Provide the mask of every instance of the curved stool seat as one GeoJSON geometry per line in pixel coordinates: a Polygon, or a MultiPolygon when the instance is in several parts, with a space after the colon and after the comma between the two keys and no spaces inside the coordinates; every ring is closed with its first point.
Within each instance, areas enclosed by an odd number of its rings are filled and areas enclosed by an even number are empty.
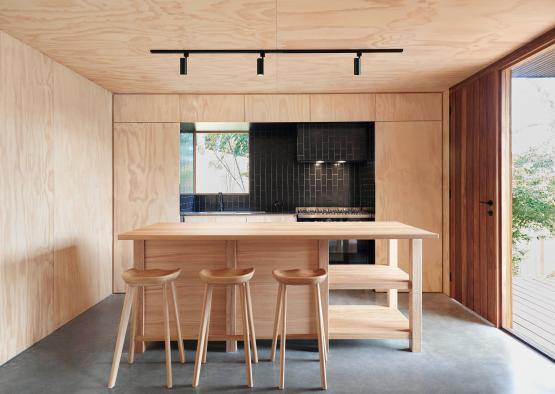
{"type": "MultiPolygon", "coordinates": [[[[254,268],[226,268],[224,269],[202,269],[199,274],[200,278],[205,284],[203,307],[196,352],[192,386],[197,387],[199,383],[200,377],[201,364],[206,363],[207,349],[209,337],[209,330],[211,310],[212,295],[214,287],[223,285],[228,286],[239,286],[240,292],[239,303],[241,304],[244,348],[246,371],[246,379],[248,387],[253,387],[252,369],[251,362],[251,349],[252,347],[253,360],[254,364],[258,362],[258,358],[250,289],[250,281],[253,277],[255,272],[254,268]]],[[[236,339],[236,335],[226,335],[225,338],[236,339]]]]}
{"type": "Polygon", "coordinates": [[[122,274],[123,279],[129,286],[144,286],[159,285],[173,281],[181,274],[181,269],[170,270],[154,269],[145,270],[129,269],[122,274]]]}
{"type": "Polygon", "coordinates": [[[325,269],[320,268],[318,269],[298,269],[282,270],[276,269],[272,271],[272,274],[277,281],[284,284],[289,285],[314,285],[322,282],[326,280],[327,274],[325,269]]]}
{"type": "Polygon", "coordinates": [[[320,357],[321,389],[327,389],[326,365],[327,355],[327,342],[323,320],[322,303],[320,289],[320,284],[327,279],[327,270],[320,268],[318,269],[299,269],[281,270],[277,269],[273,270],[272,274],[279,284],[278,295],[275,313],[274,325],[274,329],[271,348],[271,361],[275,361],[278,336],[280,340],[280,377],[279,388],[284,390],[285,378],[284,372],[285,366],[286,324],[287,300],[287,286],[297,286],[301,285],[310,286],[314,289],[314,307],[318,346],[320,357]]]}
{"type": "Polygon", "coordinates": [[[252,279],[255,271],[254,268],[247,268],[243,269],[233,268],[225,268],[223,269],[202,269],[199,274],[202,280],[206,283],[214,285],[230,285],[239,284],[247,282],[252,279]]]}
{"type": "Polygon", "coordinates": [[[127,289],[120,321],[110,375],[108,385],[112,389],[115,385],[128,323],[130,318],[131,311],[133,308],[132,325],[129,340],[128,360],[131,365],[134,361],[134,356],[137,327],[138,311],[138,291],[140,287],[157,286],[162,286],[165,341],[166,367],[166,387],[172,388],[172,373],[169,316],[169,300],[168,293],[171,289],[178,341],[179,353],[181,363],[185,363],[185,355],[178,310],[175,281],[181,273],[181,269],[169,270],[155,269],[145,270],[129,269],[122,274],[123,279],[127,285],[127,289]]]}

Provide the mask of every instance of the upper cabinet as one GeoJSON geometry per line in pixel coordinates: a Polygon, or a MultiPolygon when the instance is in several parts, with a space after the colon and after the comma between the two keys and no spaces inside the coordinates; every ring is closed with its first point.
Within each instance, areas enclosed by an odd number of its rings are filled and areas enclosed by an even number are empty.
{"type": "Polygon", "coordinates": [[[399,93],[385,94],[376,94],[376,121],[425,121],[442,120],[442,93],[399,93]]]}
{"type": "Polygon", "coordinates": [[[181,95],[179,104],[180,108],[180,117],[179,121],[184,122],[240,122],[245,120],[245,100],[243,95],[181,95]]]}
{"type": "Polygon", "coordinates": [[[278,94],[274,95],[245,95],[245,121],[252,122],[297,122],[308,121],[310,118],[310,99],[309,95],[286,94],[278,94]]]}
{"type": "Polygon", "coordinates": [[[332,122],[353,121],[371,121],[375,120],[376,94],[314,94],[310,96],[310,121],[332,122]]]}
{"type": "Polygon", "coordinates": [[[213,122],[224,121],[230,122],[237,121],[244,121],[245,116],[244,95],[163,95],[115,94],[114,99],[114,123],[152,123],[175,122],[196,122],[209,121],[213,122]]]}
{"type": "Polygon", "coordinates": [[[368,93],[354,94],[259,94],[237,95],[200,95],[118,94],[114,95],[114,122],[121,123],[207,122],[330,122],[393,121],[433,121],[442,120],[442,93],[382,93],[372,94],[368,93]]]}
{"type": "Polygon", "coordinates": [[[135,95],[131,94],[115,94],[113,100],[113,112],[114,122],[179,122],[180,115],[179,110],[179,105],[180,99],[179,95],[159,95],[139,94],[135,95]]]}

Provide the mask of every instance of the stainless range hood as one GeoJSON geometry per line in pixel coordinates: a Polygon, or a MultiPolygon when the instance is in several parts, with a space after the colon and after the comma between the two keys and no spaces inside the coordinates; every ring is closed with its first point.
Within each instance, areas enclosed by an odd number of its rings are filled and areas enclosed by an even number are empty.
{"type": "Polygon", "coordinates": [[[299,162],[320,163],[329,163],[358,162],[367,161],[369,157],[369,149],[373,150],[374,128],[374,124],[370,122],[350,123],[330,123],[299,123],[297,126],[297,159],[299,162]]]}

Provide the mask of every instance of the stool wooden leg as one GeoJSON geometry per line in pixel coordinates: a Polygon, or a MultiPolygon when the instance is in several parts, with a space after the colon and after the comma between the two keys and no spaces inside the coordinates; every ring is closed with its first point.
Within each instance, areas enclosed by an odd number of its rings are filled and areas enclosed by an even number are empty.
{"type": "Polygon", "coordinates": [[[324,335],[323,346],[324,354],[326,362],[327,364],[328,358],[328,351],[327,338],[324,331],[324,335]]]}
{"type": "Polygon", "coordinates": [[[122,350],[130,315],[132,303],[132,301],[136,292],[136,287],[128,287],[125,297],[120,320],[116,342],[111,370],[108,384],[108,388],[113,388],[115,384],[120,363],[122,350]]]}
{"type": "Polygon", "coordinates": [[[275,360],[278,334],[280,327],[280,322],[282,302],[282,290],[283,286],[280,282],[278,289],[278,293],[275,312],[274,326],[272,342],[271,354],[270,358],[273,363],[275,360]]]}
{"type": "Polygon", "coordinates": [[[167,291],[167,285],[163,285],[162,287],[163,297],[164,319],[165,341],[166,370],[166,385],[168,388],[172,388],[172,376],[171,353],[170,330],[169,319],[169,309],[168,305],[169,301],[167,291]]]}
{"type": "Polygon", "coordinates": [[[240,285],[240,292],[242,315],[242,324],[244,345],[244,349],[246,369],[246,374],[247,386],[252,388],[253,386],[252,370],[249,340],[248,303],[246,293],[246,287],[244,283],[240,285]]]}
{"type": "Polygon", "coordinates": [[[175,282],[172,281],[171,284],[172,299],[174,307],[174,313],[176,322],[176,326],[178,341],[179,354],[181,363],[185,363],[185,354],[180,322],[177,299],[175,282]]]}
{"type": "Polygon", "coordinates": [[[208,315],[206,327],[206,332],[204,335],[204,340],[203,355],[202,362],[204,365],[207,361],[207,350],[209,339],[209,334],[211,314],[211,308],[207,311],[208,315]]]}
{"type": "MultiPolygon", "coordinates": [[[[325,330],[325,325],[320,333],[323,337],[323,351],[326,362],[328,357],[327,338],[325,330]]],[[[314,291],[319,293],[318,294],[314,293],[317,301],[319,296],[321,300],[321,287],[318,284],[314,286],[314,291]]],[[[317,304],[317,310],[319,314],[319,315],[318,319],[322,318],[323,321],[323,310],[321,305],[321,301],[320,302],[320,304],[317,304]]]]}
{"type": "Polygon", "coordinates": [[[279,388],[284,390],[285,376],[285,359],[286,337],[286,321],[287,299],[287,286],[283,284],[282,294],[282,298],[281,315],[282,313],[281,322],[280,349],[280,379],[279,388]]]}
{"type": "Polygon", "coordinates": [[[135,346],[135,341],[137,328],[138,310],[139,305],[138,304],[138,291],[135,291],[133,296],[132,303],[131,326],[131,332],[129,337],[128,364],[134,364],[135,346]]]}
{"type": "Polygon", "coordinates": [[[319,284],[316,284],[315,289],[315,304],[316,314],[317,320],[318,342],[320,361],[321,383],[322,389],[327,389],[326,364],[326,361],[324,339],[324,330],[323,317],[321,297],[319,284]]]}
{"type": "Polygon", "coordinates": [[[247,281],[245,285],[246,287],[246,295],[247,299],[248,315],[250,335],[252,345],[253,359],[253,363],[258,363],[258,357],[255,331],[254,322],[252,303],[251,295],[250,290],[250,285],[247,281]]]}
{"type": "Polygon", "coordinates": [[[206,284],[205,287],[202,313],[198,339],[197,344],[197,349],[195,357],[195,364],[193,378],[192,387],[197,387],[199,383],[202,355],[204,347],[204,337],[206,333],[206,329],[208,316],[208,312],[211,308],[212,290],[212,286],[206,284]]]}

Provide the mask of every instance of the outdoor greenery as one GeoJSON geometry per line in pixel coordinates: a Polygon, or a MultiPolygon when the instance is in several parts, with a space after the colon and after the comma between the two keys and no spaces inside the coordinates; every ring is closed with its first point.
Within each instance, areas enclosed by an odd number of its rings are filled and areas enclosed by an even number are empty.
{"type": "Polygon", "coordinates": [[[223,168],[230,179],[237,184],[242,192],[248,192],[248,169],[245,171],[241,171],[238,160],[239,157],[248,157],[249,151],[249,137],[248,133],[211,133],[206,135],[205,140],[205,145],[206,149],[213,151],[218,162],[210,163],[218,168],[223,168]]]}
{"type": "Polygon", "coordinates": [[[532,236],[540,238],[551,237],[555,235],[555,162],[553,153],[542,153],[537,149],[530,149],[523,154],[513,157],[513,205],[512,209],[513,221],[512,233],[513,247],[513,274],[518,275],[519,271],[519,265],[527,253],[526,245],[532,236]]]}

